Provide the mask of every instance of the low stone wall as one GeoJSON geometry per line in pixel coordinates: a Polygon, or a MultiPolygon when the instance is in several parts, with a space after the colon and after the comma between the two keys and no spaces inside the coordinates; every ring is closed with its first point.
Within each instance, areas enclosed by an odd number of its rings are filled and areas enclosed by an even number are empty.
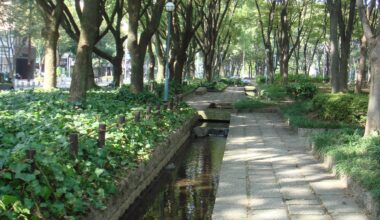
{"type": "Polygon", "coordinates": [[[232,110],[233,109],[207,109],[203,110],[199,110],[198,112],[198,114],[203,120],[207,120],[226,121],[230,121],[232,110]]]}
{"type": "Polygon", "coordinates": [[[106,203],[107,208],[104,210],[93,209],[88,215],[82,218],[86,220],[118,220],[141,193],[154,179],[173,156],[176,152],[186,141],[190,136],[192,128],[198,122],[198,116],[194,116],[182,125],[183,126],[174,132],[168,137],[166,142],[159,144],[155,149],[151,158],[147,163],[143,163],[136,169],[125,176],[119,185],[117,194],[108,199],[106,203]]]}
{"type": "Polygon", "coordinates": [[[334,172],[334,173],[346,187],[349,193],[353,195],[357,203],[367,211],[371,220],[380,220],[380,208],[377,201],[374,198],[370,192],[369,192],[350,176],[342,174],[339,175],[336,173],[334,168],[336,167],[335,159],[331,156],[327,156],[323,155],[316,151],[314,142],[311,142],[310,145],[312,152],[315,157],[323,162],[326,167],[334,172]]]}

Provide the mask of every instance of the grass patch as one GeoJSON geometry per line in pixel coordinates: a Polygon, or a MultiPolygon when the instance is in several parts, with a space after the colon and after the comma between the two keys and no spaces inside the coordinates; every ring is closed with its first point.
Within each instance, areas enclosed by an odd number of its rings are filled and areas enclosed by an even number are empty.
{"type": "Polygon", "coordinates": [[[347,129],[337,133],[322,133],[313,135],[312,139],[315,144],[316,150],[323,155],[328,155],[334,158],[336,162],[336,173],[349,175],[374,195],[379,204],[380,198],[380,137],[362,137],[364,131],[360,130],[347,129]]]}
{"type": "Polygon", "coordinates": [[[241,99],[234,103],[234,108],[239,110],[248,109],[246,110],[251,110],[255,109],[268,107],[273,105],[273,103],[269,101],[263,101],[256,97],[245,97],[241,99]]]}

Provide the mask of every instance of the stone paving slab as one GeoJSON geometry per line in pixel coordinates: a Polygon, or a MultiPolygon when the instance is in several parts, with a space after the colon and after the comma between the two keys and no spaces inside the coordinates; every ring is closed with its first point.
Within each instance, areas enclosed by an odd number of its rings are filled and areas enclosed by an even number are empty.
{"type": "Polygon", "coordinates": [[[307,144],[307,138],[297,136],[276,113],[245,113],[231,115],[230,132],[228,137],[221,170],[215,205],[212,219],[222,219],[285,220],[363,220],[368,219],[365,213],[348,193],[345,188],[335,176],[327,171],[323,164],[317,161],[306,148],[307,144]]]}

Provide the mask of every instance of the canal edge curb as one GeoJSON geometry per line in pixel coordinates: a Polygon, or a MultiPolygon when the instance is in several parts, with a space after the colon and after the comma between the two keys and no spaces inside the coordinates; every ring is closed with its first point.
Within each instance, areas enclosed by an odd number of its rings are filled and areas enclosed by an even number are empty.
{"type": "Polygon", "coordinates": [[[197,122],[199,118],[198,114],[183,123],[183,126],[177,129],[168,136],[167,141],[158,144],[153,153],[151,158],[148,162],[140,164],[138,168],[127,174],[120,183],[117,194],[110,197],[106,202],[106,209],[102,211],[91,207],[90,213],[82,218],[84,220],[118,220],[141,193],[154,179],[183,144],[187,141],[191,134],[192,128],[197,122]]]}

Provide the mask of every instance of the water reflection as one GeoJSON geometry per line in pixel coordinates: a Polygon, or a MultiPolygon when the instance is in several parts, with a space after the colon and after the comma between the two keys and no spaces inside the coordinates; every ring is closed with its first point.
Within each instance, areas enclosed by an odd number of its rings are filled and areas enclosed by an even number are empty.
{"type": "Polygon", "coordinates": [[[175,220],[179,219],[183,220],[204,219],[211,219],[212,211],[215,200],[215,191],[218,181],[218,176],[223,156],[226,140],[224,137],[206,137],[208,138],[197,139],[193,140],[190,144],[179,152],[172,161],[175,165],[175,169],[162,171],[159,178],[151,184],[150,188],[145,191],[143,195],[125,214],[121,219],[142,219],[146,220],[155,219],[175,220]]]}

